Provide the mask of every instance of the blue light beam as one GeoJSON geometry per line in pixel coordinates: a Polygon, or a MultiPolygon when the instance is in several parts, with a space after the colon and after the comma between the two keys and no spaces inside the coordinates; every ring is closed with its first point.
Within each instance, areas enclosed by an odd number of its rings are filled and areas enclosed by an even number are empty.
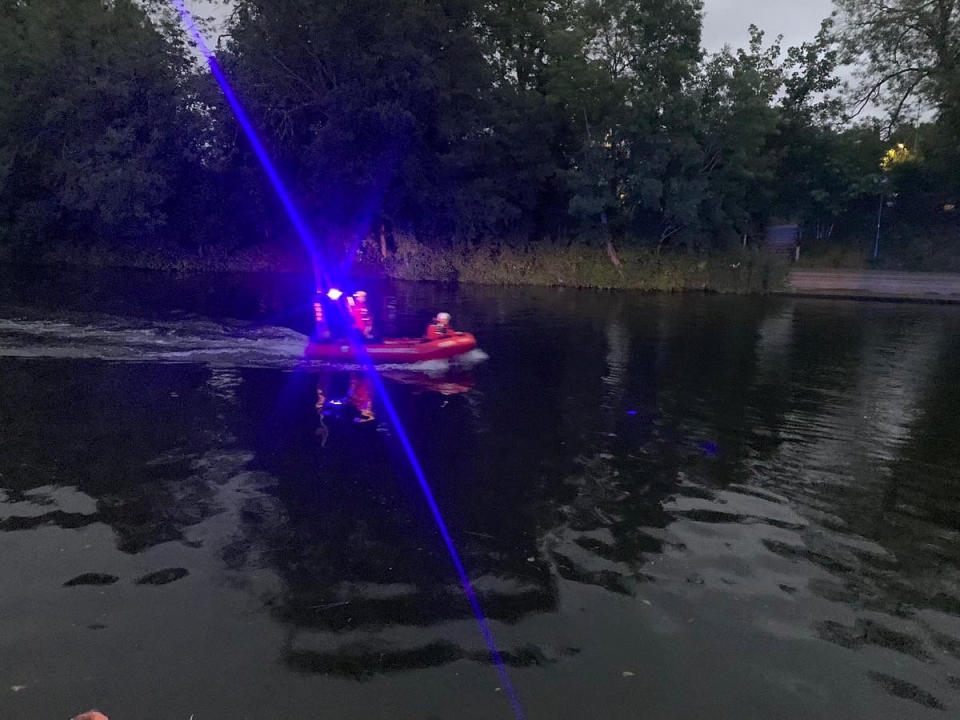
{"type": "MultiPolygon", "coordinates": [[[[476,594],[424,472],[398,414],[381,378],[362,343],[355,343],[355,353],[361,358],[387,413],[440,533],[449,556],[454,566],[466,597],[470,605],[517,720],[524,720],[525,715],[476,594]]],[[[188,33],[206,59],[213,75],[258,158],[299,237],[314,264],[315,275],[323,271],[312,236],[300,213],[241,105],[232,90],[216,59],[204,40],[182,0],[170,0],[177,10],[188,33]]]]}
{"type": "Polygon", "coordinates": [[[525,715],[517,693],[511,681],[505,665],[468,574],[457,550],[423,469],[391,399],[383,382],[362,342],[353,342],[353,348],[355,353],[362,361],[374,386],[376,396],[380,397],[401,446],[404,451],[442,538],[460,581],[465,595],[472,609],[481,633],[487,645],[491,660],[498,673],[517,720],[524,720],[525,715]]]}

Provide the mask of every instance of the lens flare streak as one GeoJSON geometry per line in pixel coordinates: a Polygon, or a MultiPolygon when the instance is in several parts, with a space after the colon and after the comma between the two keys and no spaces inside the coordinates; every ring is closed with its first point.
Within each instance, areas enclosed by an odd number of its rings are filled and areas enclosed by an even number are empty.
{"type": "Polygon", "coordinates": [[[393,403],[379,374],[375,369],[372,360],[362,344],[358,342],[353,344],[356,356],[362,359],[374,387],[375,393],[379,397],[405,454],[443,540],[445,547],[458,575],[465,595],[473,611],[481,633],[487,645],[493,663],[496,668],[517,720],[523,720],[525,716],[521,705],[476,594],[425,474],[393,403]]]}
{"type": "Polygon", "coordinates": [[[170,0],[178,12],[186,30],[207,62],[211,72],[248,140],[297,234],[313,263],[315,273],[322,274],[323,270],[312,235],[304,219],[282,180],[264,145],[260,140],[251,122],[228,82],[215,56],[207,44],[182,0],[170,0]]]}
{"type": "MultiPolygon", "coordinates": [[[[524,720],[525,715],[476,594],[424,472],[396,409],[370,357],[362,343],[355,343],[354,351],[361,360],[381,401],[436,524],[489,651],[517,720],[524,720]]],[[[244,132],[314,265],[314,273],[325,281],[324,287],[330,287],[310,231],[280,177],[264,146],[259,139],[246,113],[233,92],[213,53],[205,42],[183,0],[170,0],[177,10],[188,33],[206,59],[213,75],[244,132]]]]}

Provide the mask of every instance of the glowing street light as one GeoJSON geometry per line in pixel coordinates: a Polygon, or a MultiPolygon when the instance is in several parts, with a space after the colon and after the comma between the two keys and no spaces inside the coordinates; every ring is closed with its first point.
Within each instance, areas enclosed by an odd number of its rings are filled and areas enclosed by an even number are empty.
{"type": "MultiPolygon", "coordinates": [[[[881,171],[886,174],[897,166],[914,161],[913,155],[904,143],[899,143],[894,147],[889,149],[884,155],[880,163],[881,171]]],[[[889,179],[884,175],[880,180],[880,191],[873,258],[878,259],[881,234],[882,213],[885,201],[884,188],[889,179]]]]}

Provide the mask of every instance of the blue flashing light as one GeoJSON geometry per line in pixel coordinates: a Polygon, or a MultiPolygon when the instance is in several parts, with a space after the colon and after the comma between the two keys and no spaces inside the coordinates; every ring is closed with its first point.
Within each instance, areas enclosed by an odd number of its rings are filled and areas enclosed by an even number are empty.
{"type": "Polygon", "coordinates": [[[336,288],[331,288],[327,293],[328,298],[335,302],[339,300],[343,296],[343,292],[336,288]]]}

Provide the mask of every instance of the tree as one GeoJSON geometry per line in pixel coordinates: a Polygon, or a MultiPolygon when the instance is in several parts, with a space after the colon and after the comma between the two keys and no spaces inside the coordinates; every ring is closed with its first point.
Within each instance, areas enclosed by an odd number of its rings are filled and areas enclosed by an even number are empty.
{"type": "Polygon", "coordinates": [[[658,2],[630,0],[598,0],[584,4],[583,16],[591,93],[577,99],[585,127],[583,148],[576,157],[571,212],[580,218],[580,227],[588,231],[600,221],[602,231],[627,239],[663,240],[696,216],[697,190],[686,181],[685,170],[691,163],[690,129],[685,119],[690,109],[686,93],[700,58],[701,3],[697,0],[658,2]]]}
{"type": "MultiPolygon", "coordinates": [[[[450,236],[467,207],[461,195],[477,178],[464,158],[478,159],[488,142],[482,93],[488,81],[476,31],[476,9],[472,1],[362,0],[348,4],[326,0],[320,2],[239,0],[224,53],[224,64],[296,191],[315,227],[330,239],[362,236],[381,221],[416,230],[427,236],[450,236]]],[[[233,158],[240,167],[252,162],[241,144],[233,158]]],[[[221,126],[228,131],[232,127],[223,108],[221,126]]]]}
{"type": "Polygon", "coordinates": [[[165,225],[173,206],[179,181],[196,152],[191,131],[197,121],[181,99],[190,64],[182,47],[169,42],[141,7],[130,0],[22,0],[0,6],[0,220],[12,238],[42,240],[58,235],[103,236],[114,238],[150,237],[165,225]]]}
{"type": "Polygon", "coordinates": [[[773,149],[779,156],[778,171],[774,182],[775,200],[770,212],[775,215],[797,221],[819,240],[833,235],[839,219],[853,200],[862,194],[864,179],[875,174],[870,162],[854,162],[846,146],[851,142],[860,142],[860,135],[840,132],[843,121],[843,99],[835,92],[841,83],[836,73],[841,54],[833,35],[834,19],[827,18],[814,40],[788,49],[782,68],[783,80],[776,137],[772,139],[773,149]]]}
{"type": "Polygon", "coordinates": [[[777,130],[779,116],[773,103],[784,82],[779,61],[781,50],[779,37],[770,47],[763,48],[764,33],[754,26],[750,26],[750,47],[735,52],[725,49],[716,55],[705,65],[701,82],[701,112],[704,119],[704,171],[710,178],[709,203],[707,209],[709,225],[717,232],[733,230],[737,235],[755,234],[766,221],[773,195],[773,182],[776,175],[778,158],[770,142],[777,130]]]}
{"type": "Polygon", "coordinates": [[[836,0],[840,14],[839,35],[845,46],[848,62],[857,64],[860,83],[854,114],[859,114],[872,102],[887,110],[891,127],[896,125],[907,108],[913,105],[920,109],[929,108],[952,125],[960,137],[960,3],[952,0],[836,0]]]}
{"type": "Polygon", "coordinates": [[[490,71],[491,85],[484,93],[490,139],[497,144],[487,172],[503,187],[512,191],[498,193],[516,219],[504,236],[524,240],[556,237],[569,229],[568,204],[572,190],[570,172],[585,140],[585,129],[593,115],[599,79],[588,60],[586,43],[590,31],[581,0],[493,0],[484,3],[479,18],[485,59],[490,71]]]}

